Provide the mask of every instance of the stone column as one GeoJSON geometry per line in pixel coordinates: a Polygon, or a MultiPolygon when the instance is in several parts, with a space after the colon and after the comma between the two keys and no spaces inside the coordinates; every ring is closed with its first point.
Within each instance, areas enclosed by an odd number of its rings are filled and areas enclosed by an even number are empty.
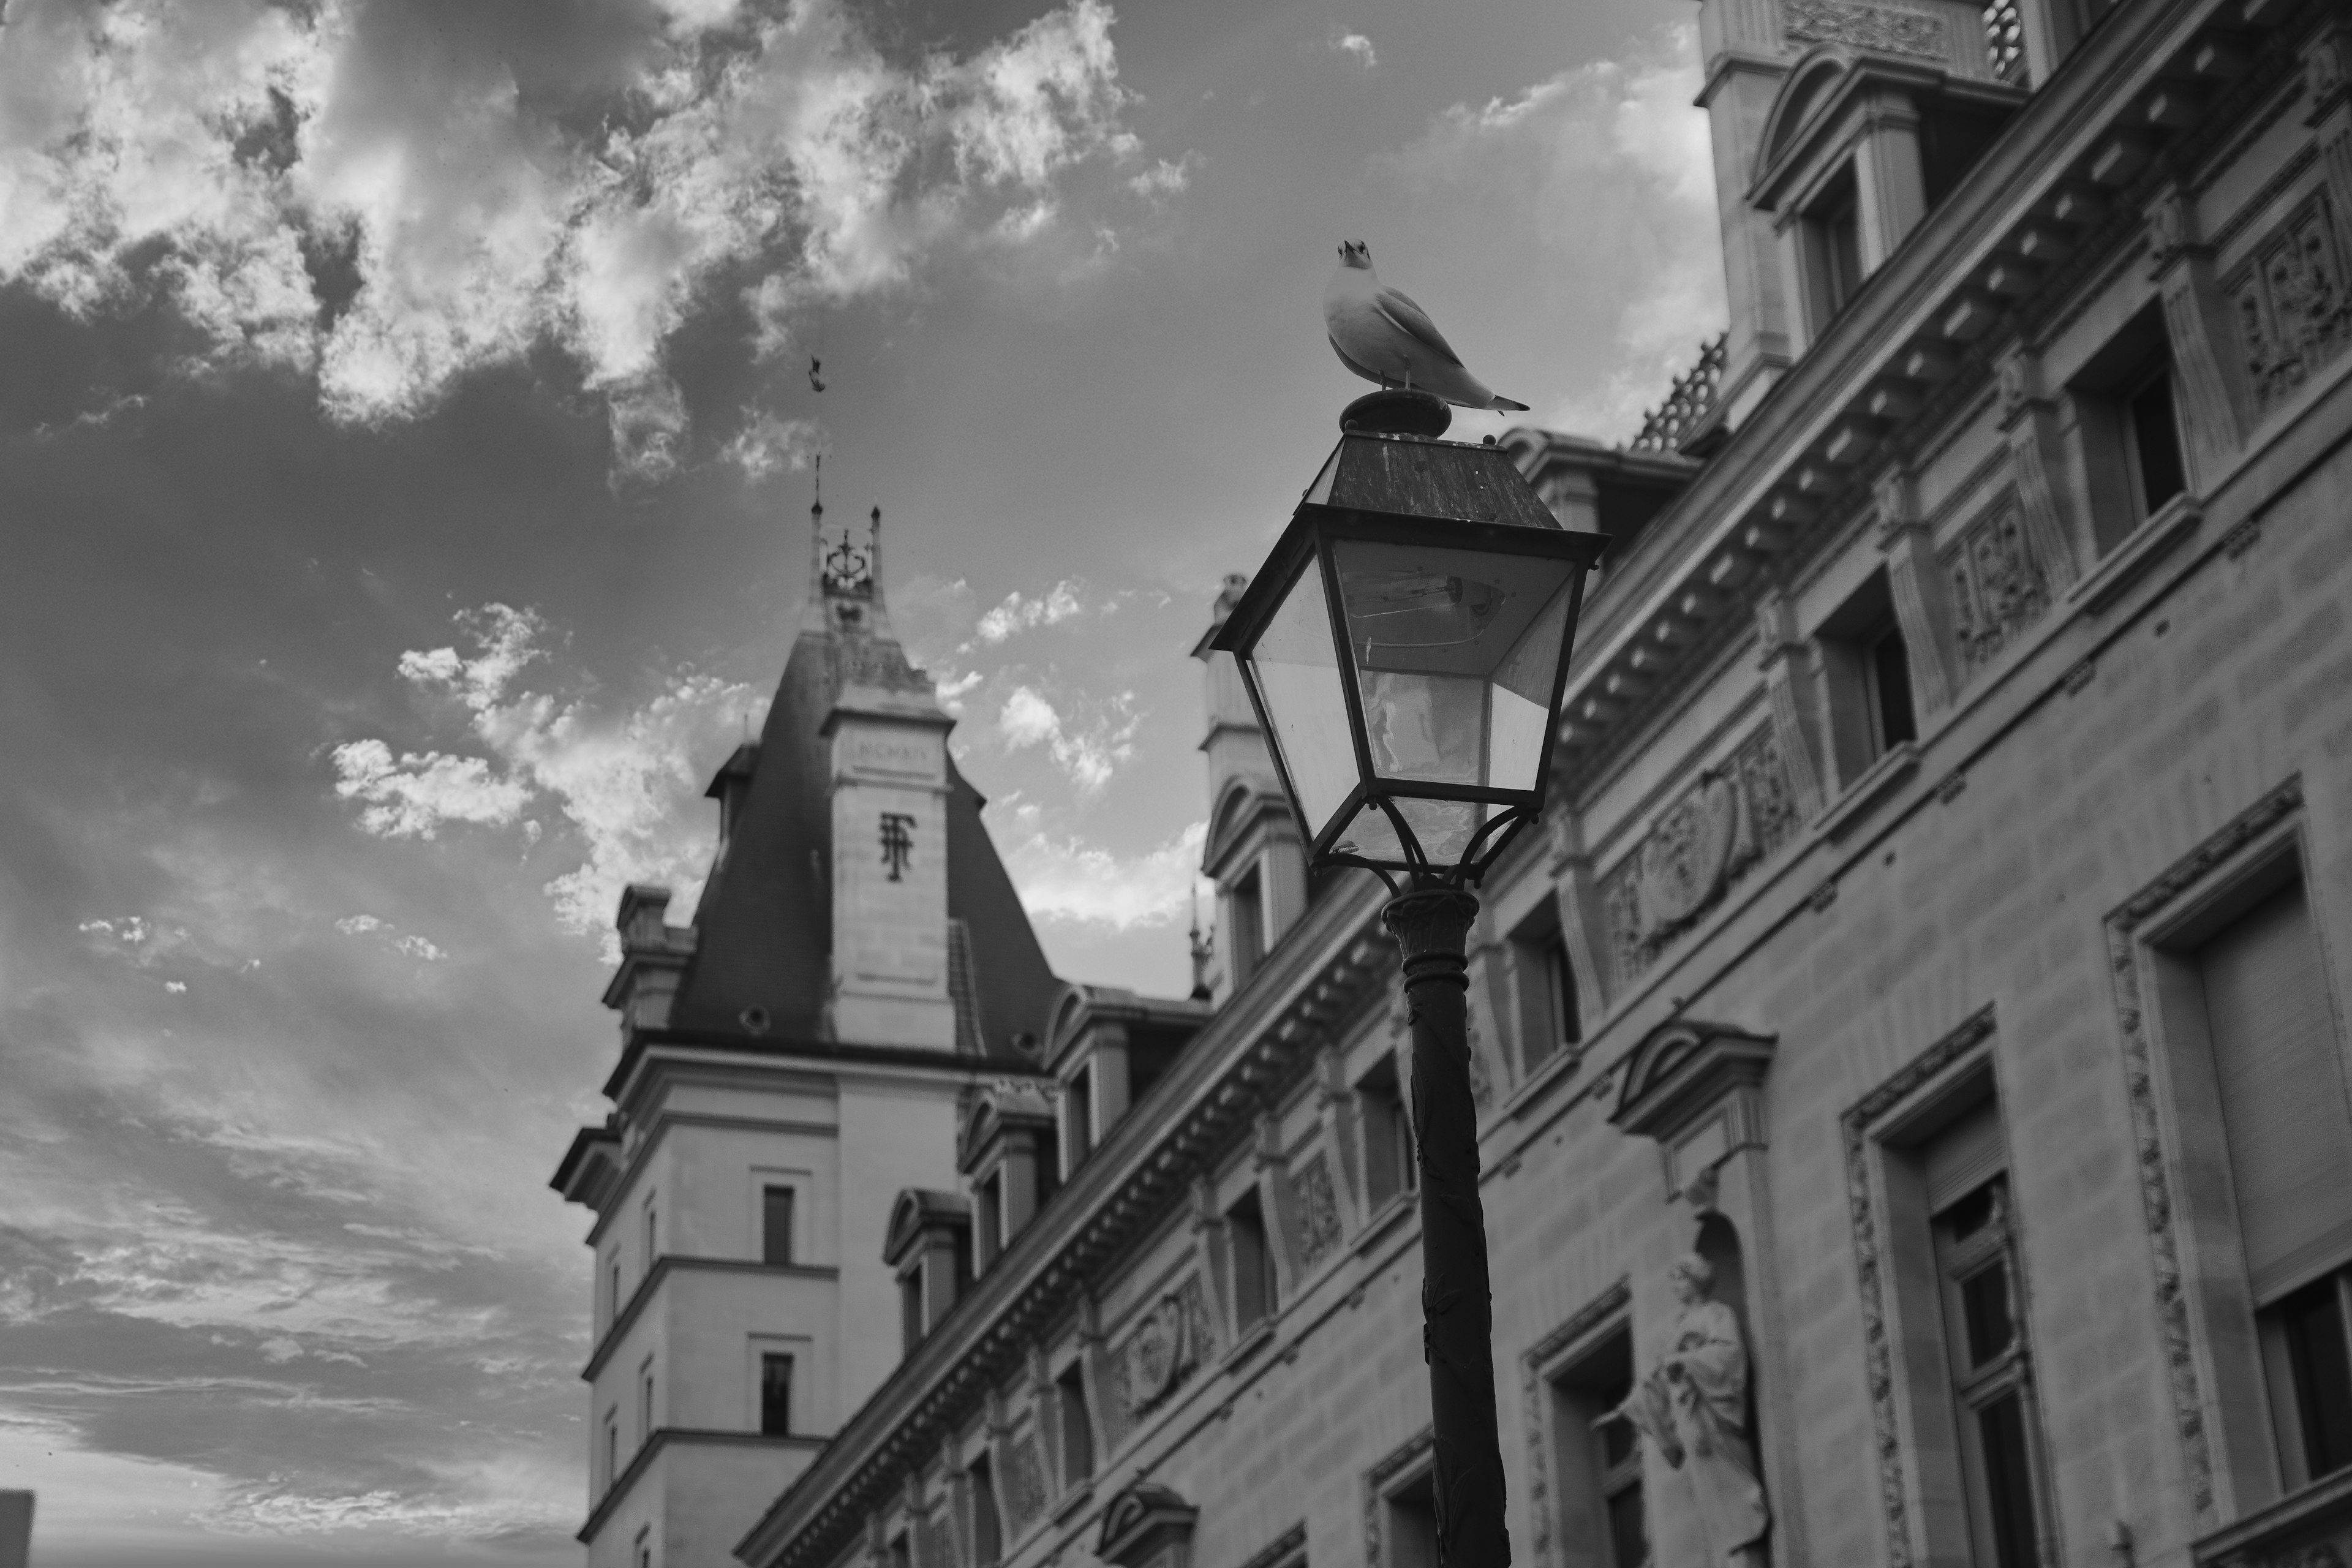
{"type": "Polygon", "coordinates": [[[1908,475],[1896,468],[1882,475],[1874,486],[1879,521],[1878,544],[1885,559],[1889,588],[1908,658],[1914,699],[1922,717],[1948,707],[1958,687],[1957,651],[1948,584],[1937,559],[1930,529],[1917,514],[1914,488],[1908,475]]]}
{"type": "Polygon", "coordinates": [[[2173,384],[2192,493],[2200,494],[2220,477],[2252,424],[2252,402],[2242,357],[2231,338],[2229,319],[2214,276],[2211,249],[2197,236],[2193,203],[2175,186],[2161,194],[2147,208],[2149,270],[2159,290],[2174,371],[2173,384]]]}
{"type": "Polygon", "coordinates": [[[1318,1114],[1329,1120],[1332,1143],[1338,1168],[1334,1175],[1336,1195],[1342,1213],[1344,1229],[1349,1235],[1368,1218],[1366,1191],[1361,1175],[1363,1153],[1362,1130],[1355,1098],[1345,1080],[1343,1057],[1337,1046],[1326,1046],[1318,1051],[1315,1067],[1316,1095],[1318,1114]]]}
{"type": "Polygon", "coordinates": [[[1808,822],[1818,816],[1825,804],[1822,773],[1822,755],[1816,738],[1812,695],[1815,680],[1804,659],[1806,642],[1797,634],[1793,609],[1781,591],[1769,588],[1759,597],[1756,609],[1759,665],[1766,679],[1775,731],[1799,815],[1808,822]]]}
{"type": "Polygon", "coordinates": [[[1277,1305],[1294,1300],[1300,1283],[1299,1260],[1302,1249],[1295,1195],[1288,1177],[1289,1163],[1280,1142],[1278,1123],[1271,1111],[1261,1111],[1257,1120],[1253,1163],[1262,1218],[1266,1233],[1275,1269],[1275,1298],[1277,1305]]]}
{"type": "Polygon", "coordinates": [[[2023,531],[2053,595],[2062,595],[2079,576],[2078,550],[2093,550],[2086,537],[2087,521],[2074,519],[2066,490],[2053,479],[2064,473],[2064,438],[2056,409],[2042,391],[2038,354],[2021,345],[2011,351],[1997,366],[2000,395],[2000,424],[2008,438],[2023,531]]]}

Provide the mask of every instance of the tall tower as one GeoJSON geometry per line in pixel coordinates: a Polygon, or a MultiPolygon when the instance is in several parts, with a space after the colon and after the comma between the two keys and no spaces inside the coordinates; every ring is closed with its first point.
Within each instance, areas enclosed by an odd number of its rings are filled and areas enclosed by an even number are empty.
{"type": "Polygon", "coordinates": [[[865,528],[828,528],[816,508],[803,626],[759,741],[740,746],[713,777],[721,843],[691,925],[667,924],[666,889],[632,887],[618,911],[624,957],[604,999],[620,1014],[622,1053],[604,1089],[615,1109],[576,1136],[551,1184],[593,1212],[589,1514],[580,1532],[592,1568],[734,1568],[731,1550],[769,1502],[896,1367],[903,1352],[898,1280],[883,1256],[893,1196],[905,1188],[955,1192],[960,1108],[982,1087],[1031,1074],[1056,984],[979,816],[982,802],[946,752],[950,721],[891,634],[881,585],[878,511],[865,528]]]}

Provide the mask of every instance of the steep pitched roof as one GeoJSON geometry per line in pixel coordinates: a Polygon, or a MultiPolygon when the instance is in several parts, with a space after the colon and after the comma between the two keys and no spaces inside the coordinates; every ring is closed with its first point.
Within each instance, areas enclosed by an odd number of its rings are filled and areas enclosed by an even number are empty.
{"type": "MultiPolygon", "coordinates": [[[[823,729],[845,686],[928,684],[886,632],[843,631],[838,622],[804,631],[795,643],[756,748],[739,748],[712,786],[714,795],[731,787],[743,792],[694,919],[698,942],[671,1012],[672,1026],[706,1035],[822,1039],[832,944],[830,752],[823,729]]],[[[1042,1037],[1057,984],[980,815],[983,799],[950,761],[948,912],[962,931],[952,943],[961,1050],[1028,1068],[1042,1037]]]]}

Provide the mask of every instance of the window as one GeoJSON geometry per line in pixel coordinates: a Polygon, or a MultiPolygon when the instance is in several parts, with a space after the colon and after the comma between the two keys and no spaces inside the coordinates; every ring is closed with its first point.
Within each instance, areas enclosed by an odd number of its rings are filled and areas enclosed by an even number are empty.
{"type": "Polygon", "coordinates": [[[2187,487],[2168,363],[2145,374],[2137,386],[2126,394],[2125,431],[2129,451],[2128,471],[2134,483],[2134,501],[2140,520],[2154,514],[2187,487]]]}
{"type": "Polygon", "coordinates": [[[1376,1209],[1400,1195],[1416,1190],[1417,1179],[1411,1129],[1393,1053],[1383,1052],[1358,1084],[1357,1092],[1361,1119],[1368,1205],[1376,1209]]]}
{"type": "MultiPolygon", "coordinates": [[[[2005,1178],[1997,1176],[1936,1213],[1932,1224],[1943,1299],[1944,1337],[1953,1381],[1976,1561],[1983,1568],[2035,1568],[2041,1561],[2035,1426],[2030,1405],[2029,1372],[2005,1178]]],[[[1990,1135],[1999,1138],[1996,1119],[1990,1135]]]]}
{"type": "Polygon", "coordinates": [[[768,1265],[785,1265],[793,1262],[793,1238],[795,1194],[791,1186],[769,1185],[762,1189],[761,1217],[761,1260],[768,1265]]]}
{"type": "Polygon", "coordinates": [[[1065,1116],[1065,1172],[1072,1172],[1090,1153],[1093,1146],[1093,1071],[1090,1064],[1080,1068],[1066,1088],[1064,1094],[1065,1116]]]}
{"type": "Polygon", "coordinates": [[[968,1473],[971,1497],[974,1561],[983,1568],[1001,1561],[1003,1547],[1003,1531],[992,1483],[992,1465],[984,1455],[973,1460],[968,1473]]]}
{"type": "Polygon", "coordinates": [[[1237,988],[1247,982],[1265,956],[1265,921],[1260,871],[1255,867],[1236,881],[1227,898],[1227,915],[1232,940],[1233,984],[1237,988]]]}
{"type": "Polygon", "coordinates": [[[993,1264],[1003,1247],[1002,1181],[1000,1175],[992,1173],[976,1184],[973,1202],[975,1225],[977,1228],[977,1267],[983,1271],[993,1264]]]}
{"type": "Polygon", "coordinates": [[[1817,334],[1850,302],[1864,282],[1858,192],[1851,165],[1836,174],[1801,220],[1804,266],[1813,331],[1817,334]]]}
{"type": "Polygon", "coordinates": [[[618,1482],[620,1471],[618,1458],[619,1426],[617,1410],[607,1412],[604,1423],[604,1482],[608,1489],[618,1482]]]}
{"type": "Polygon", "coordinates": [[[2298,878],[2265,893],[2200,945],[2191,955],[2195,996],[2179,999],[2184,1010],[2200,1004],[2212,1061],[2220,1115],[2283,1479],[2293,1489],[2352,1466],[2352,1352],[2347,1352],[2347,1262],[2352,1260],[2352,1131],[2329,998],[2304,883],[2298,878]]]}
{"type": "Polygon", "coordinates": [[[1226,1218],[1231,1253],[1236,1328],[1244,1331],[1271,1316],[1276,1307],[1276,1280],[1269,1237],[1256,1190],[1253,1186],[1227,1212],[1226,1218]]]}
{"type": "Polygon", "coordinates": [[[1649,1561],[1639,1442],[1632,1424],[1614,1415],[1633,1390],[1633,1366],[1630,1328],[1621,1324],[1572,1363],[1553,1383],[1555,1447],[1560,1477],[1561,1539],[1567,1553],[1563,1568],[1640,1568],[1649,1561]]]}
{"type": "Polygon", "coordinates": [[[640,1417],[639,1431],[641,1443],[649,1440],[656,1428],[655,1375],[649,1361],[641,1371],[640,1384],[640,1417]]]}
{"type": "Polygon", "coordinates": [[[899,1288],[902,1327],[902,1345],[904,1353],[911,1355],[925,1336],[927,1327],[924,1310],[922,1279],[924,1266],[919,1255],[914,1266],[899,1277],[899,1288]]]}
{"type": "Polygon", "coordinates": [[[1425,1470],[1386,1494],[1382,1499],[1383,1526],[1381,1536],[1387,1560],[1381,1568],[1438,1568],[1437,1529],[1431,1474],[1425,1470]]]}
{"type": "Polygon", "coordinates": [[[1909,651],[1897,621],[1887,577],[1883,571],[1874,573],[1820,628],[1817,646],[1827,730],[1837,785],[1841,790],[1853,784],[1890,752],[1918,738],[1911,685],[1909,651]]]}
{"type": "Polygon", "coordinates": [[[618,1319],[623,1305],[620,1265],[616,1256],[608,1265],[608,1325],[618,1319]]]}
{"type": "Polygon", "coordinates": [[[891,1538],[888,1548],[889,1568],[914,1568],[910,1536],[904,1531],[891,1538]]]}
{"type": "Polygon", "coordinates": [[[644,1226],[645,1247],[645,1266],[647,1271],[651,1270],[658,1256],[658,1231],[656,1212],[649,1205],[645,1211],[644,1226]]]}
{"type": "Polygon", "coordinates": [[[1512,940],[1512,953],[1517,991],[1522,1074],[1530,1076],[1559,1053],[1580,1042],[1580,1023],[1574,972],[1556,910],[1548,901],[1512,940]]]}
{"type": "Polygon", "coordinates": [[[1093,1436],[1081,1366],[1074,1363],[1057,1380],[1065,1486],[1076,1486],[1089,1478],[1094,1471],[1093,1436]]]}
{"type": "Polygon", "coordinates": [[[635,1568],[649,1568],[653,1561],[650,1542],[650,1526],[646,1526],[638,1531],[635,1539],[632,1561],[635,1568]]]}
{"type": "Polygon", "coordinates": [[[793,1357],[787,1353],[765,1352],[761,1355],[760,1411],[760,1434],[768,1436],[784,1436],[792,1434],[791,1400],[793,1375],[793,1357]]]}

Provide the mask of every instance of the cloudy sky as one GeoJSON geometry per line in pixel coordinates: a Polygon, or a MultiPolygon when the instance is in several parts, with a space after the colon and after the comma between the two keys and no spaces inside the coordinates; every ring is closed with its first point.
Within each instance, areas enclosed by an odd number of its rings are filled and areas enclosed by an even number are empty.
{"type": "Polygon", "coordinates": [[[961,721],[954,742],[1060,972],[1179,990],[1202,802],[1198,669],[1186,657],[1222,574],[1257,561],[1357,391],[1322,342],[1317,300],[1340,238],[1360,237],[1486,378],[1552,425],[1622,438],[1722,313],[1688,5],[1649,0],[1494,0],[1470,10],[1392,0],[799,0],[73,5],[7,0],[0,60],[0,1487],[37,1487],[42,1563],[573,1562],[584,1499],[585,1222],[543,1185],[612,1060],[604,928],[624,881],[668,881],[690,909],[714,826],[699,786],[767,699],[796,625],[814,454],[835,508],[885,510],[894,617],[961,721]]]}

